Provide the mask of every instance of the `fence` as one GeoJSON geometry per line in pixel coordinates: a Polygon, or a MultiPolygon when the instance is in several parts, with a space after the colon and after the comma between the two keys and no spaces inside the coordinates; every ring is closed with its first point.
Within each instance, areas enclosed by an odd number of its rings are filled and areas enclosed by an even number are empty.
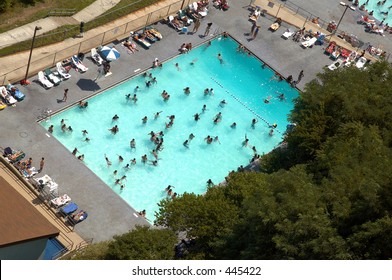
{"type": "MultiPolygon", "coordinates": [[[[41,70],[46,68],[55,66],[57,62],[68,58],[75,54],[82,52],[82,53],[86,53],[97,46],[109,43],[121,38],[125,38],[132,31],[139,30],[168,17],[169,15],[173,14],[190,4],[192,0],[181,0],[154,11],[142,15],[130,21],[115,27],[100,34],[93,37],[87,38],[81,42],[72,45],[49,55],[34,60],[30,63],[29,76],[37,73],[41,70]]],[[[27,60],[26,64],[10,72],[0,76],[0,84],[14,83],[19,81],[24,78],[27,66],[27,60]]],[[[67,34],[62,33],[68,33],[75,29],[78,30],[79,26],[61,33],[65,38],[67,34]]],[[[134,13],[141,13],[145,10],[134,13]]],[[[85,37],[87,37],[87,33],[85,33],[85,37]]],[[[47,36],[54,36],[51,34],[47,36]]]]}

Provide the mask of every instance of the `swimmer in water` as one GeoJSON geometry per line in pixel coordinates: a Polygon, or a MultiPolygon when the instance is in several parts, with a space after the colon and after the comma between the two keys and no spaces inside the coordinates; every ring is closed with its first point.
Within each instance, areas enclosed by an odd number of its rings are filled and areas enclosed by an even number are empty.
{"type": "Polygon", "coordinates": [[[189,140],[185,140],[183,144],[183,146],[186,146],[184,147],[189,148],[189,140]]]}
{"type": "Polygon", "coordinates": [[[251,127],[254,129],[255,128],[255,124],[259,121],[258,120],[254,118],[255,119],[252,119],[251,127]]]}
{"type": "Polygon", "coordinates": [[[142,159],[142,163],[146,164],[144,163],[146,163],[148,159],[146,154],[144,155],[143,155],[141,159],[142,159]]]}
{"type": "Polygon", "coordinates": [[[109,132],[110,130],[112,134],[116,134],[119,130],[118,126],[116,124],[115,126],[109,129],[109,132]]]}
{"type": "Polygon", "coordinates": [[[236,122],[233,123],[229,126],[232,128],[236,128],[237,125],[236,122]]]}
{"type": "Polygon", "coordinates": [[[135,139],[133,139],[130,141],[130,145],[131,149],[136,149],[136,143],[135,139]]]}
{"type": "Polygon", "coordinates": [[[160,115],[161,112],[162,114],[162,111],[158,111],[160,112],[156,112],[154,116],[154,119],[157,119],[160,115]]]}
{"type": "Polygon", "coordinates": [[[217,57],[221,64],[222,62],[223,64],[223,59],[221,54],[219,52],[217,57]]]}
{"type": "Polygon", "coordinates": [[[108,158],[106,154],[105,155],[105,159],[108,166],[112,165],[112,163],[108,158]]]}
{"type": "Polygon", "coordinates": [[[221,102],[220,100],[219,106],[223,108],[227,103],[224,98],[221,102]]]}
{"type": "Polygon", "coordinates": [[[200,119],[200,114],[196,113],[194,116],[194,120],[197,121],[200,119]]]}
{"type": "Polygon", "coordinates": [[[146,117],[148,116],[146,116],[142,118],[142,122],[143,124],[147,123],[148,118],[146,117]]]}
{"type": "Polygon", "coordinates": [[[112,117],[112,121],[117,121],[119,118],[120,117],[116,114],[112,117]]]}
{"type": "Polygon", "coordinates": [[[84,137],[87,133],[88,135],[88,131],[86,130],[82,130],[83,135],[84,137]]]}
{"type": "Polygon", "coordinates": [[[243,148],[244,147],[247,147],[249,142],[249,138],[248,140],[246,133],[245,135],[245,139],[242,143],[243,148]]]}

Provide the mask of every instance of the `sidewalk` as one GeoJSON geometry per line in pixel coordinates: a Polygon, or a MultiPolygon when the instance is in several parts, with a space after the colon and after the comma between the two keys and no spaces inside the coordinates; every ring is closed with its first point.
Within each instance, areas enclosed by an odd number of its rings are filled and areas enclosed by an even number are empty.
{"type": "MultiPolygon", "coordinates": [[[[174,4],[170,10],[174,12],[179,10],[183,1],[175,0],[164,0],[107,24],[85,32],[83,38],[69,38],[61,42],[39,48],[34,48],[29,71],[29,76],[32,76],[41,70],[54,65],[58,62],[70,57],[79,52],[85,52],[94,47],[113,41],[116,37],[125,33],[121,33],[120,27],[127,28],[127,30],[136,30],[142,28],[146,22],[144,17],[169,5],[174,4]],[[136,20],[133,25],[128,25],[128,23],[136,19],[143,19],[141,20],[136,20]],[[97,38],[100,36],[104,38],[97,38]]],[[[14,83],[23,79],[25,75],[29,54],[28,50],[23,52],[0,58],[0,84],[14,83]]],[[[21,38],[32,37],[35,26],[40,25],[44,31],[53,29],[57,27],[58,22],[62,23],[62,18],[49,18],[38,21],[8,32],[10,37],[21,38]]],[[[78,22],[82,19],[87,21],[100,15],[106,10],[112,8],[114,3],[121,0],[99,0],[72,17],[73,22],[78,22]]],[[[153,17],[149,18],[149,22],[153,22],[160,19],[161,14],[157,14],[153,17]]],[[[6,36],[5,41],[11,42],[6,36]]],[[[1,43],[3,39],[1,33],[0,38],[1,43]]],[[[190,0],[184,2],[187,4],[190,0]]]]}

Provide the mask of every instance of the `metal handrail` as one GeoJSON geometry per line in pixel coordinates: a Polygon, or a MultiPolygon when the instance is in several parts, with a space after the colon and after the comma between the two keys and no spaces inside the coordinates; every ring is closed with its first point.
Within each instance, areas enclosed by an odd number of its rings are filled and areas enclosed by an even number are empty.
{"type": "Polygon", "coordinates": [[[49,11],[46,17],[53,16],[71,16],[76,13],[76,9],[53,9],[49,11]]]}

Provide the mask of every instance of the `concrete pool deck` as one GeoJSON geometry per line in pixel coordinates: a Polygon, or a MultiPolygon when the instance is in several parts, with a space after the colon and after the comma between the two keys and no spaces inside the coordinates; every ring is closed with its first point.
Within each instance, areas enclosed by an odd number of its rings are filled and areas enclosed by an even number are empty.
{"type": "MultiPolygon", "coordinates": [[[[4,147],[9,146],[16,149],[21,149],[25,152],[27,157],[33,157],[34,166],[38,166],[40,157],[45,157],[46,164],[42,173],[51,176],[59,185],[60,194],[66,193],[83,209],[89,212],[89,219],[75,226],[75,232],[85,239],[93,238],[94,242],[109,240],[115,235],[124,233],[132,229],[137,225],[149,225],[146,221],[133,213],[143,209],[134,209],[126,203],[81,162],[76,158],[59,142],[48,134],[41,125],[36,122],[38,117],[42,115],[45,110],[59,111],[124,80],[150,67],[155,57],[162,61],[170,58],[178,54],[178,49],[182,43],[191,43],[195,46],[201,44],[213,36],[202,37],[208,21],[213,23],[210,35],[226,31],[269,65],[284,76],[293,75],[295,80],[299,73],[303,68],[305,75],[298,87],[302,89],[305,84],[315,78],[317,73],[321,71],[324,66],[333,63],[324,53],[323,46],[316,46],[310,49],[302,49],[299,43],[282,39],[281,35],[289,25],[285,24],[278,31],[274,32],[267,30],[274,18],[268,16],[259,18],[261,28],[255,40],[248,41],[251,24],[248,20],[249,10],[243,7],[249,4],[249,0],[231,1],[229,11],[220,11],[211,6],[209,14],[202,22],[197,34],[180,34],[166,24],[159,23],[154,26],[162,33],[164,39],[153,44],[150,49],[146,50],[139,46],[140,51],[133,54],[127,54],[123,48],[117,42],[113,43],[121,53],[122,57],[118,61],[111,63],[113,75],[101,80],[96,84],[91,81],[96,77],[98,68],[89,58],[89,53],[83,61],[90,68],[84,75],[71,70],[72,77],[67,81],[63,81],[58,87],[47,90],[35,82],[26,87],[19,86],[21,90],[26,96],[25,100],[18,103],[16,107],[9,107],[0,112],[2,131],[0,135],[0,145],[4,147]],[[58,103],[57,99],[62,99],[65,88],[69,89],[67,102],[58,103]]],[[[29,79],[33,81],[35,77],[29,79]]]]}

